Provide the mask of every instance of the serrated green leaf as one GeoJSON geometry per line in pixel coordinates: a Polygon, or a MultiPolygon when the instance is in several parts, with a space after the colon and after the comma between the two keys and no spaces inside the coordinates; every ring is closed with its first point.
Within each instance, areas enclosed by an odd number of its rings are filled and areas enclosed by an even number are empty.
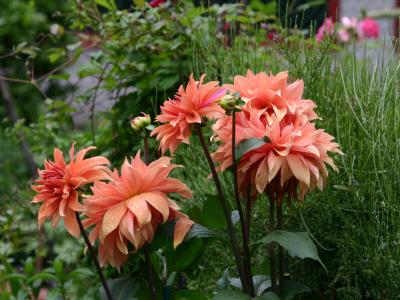
{"type": "Polygon", "coordinates": [[[263,243],[267,243],[276,242],[287,250],[288,254],[293,257],[297,257],[302,259],[306,258],[310,258],[318,261],[323,267],[327,272],[326,266],[322,262],[318,254],[317,248],[315,244],[307,232],[291,232],[280,230],[275,230],[270,233],[265,237],[258,242],[263,243]]]}

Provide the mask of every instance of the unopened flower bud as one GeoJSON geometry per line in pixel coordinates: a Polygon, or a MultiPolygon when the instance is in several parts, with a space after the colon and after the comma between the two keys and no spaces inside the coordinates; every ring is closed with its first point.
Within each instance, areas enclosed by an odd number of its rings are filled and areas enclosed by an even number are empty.
{"type": "Polygon", "coordinates": [[[227,94],[220,100],[219,105],[228,113],[232,112],[233,111],[240,110],[240,103],[242,102],[240,98],[234,95],[227,94]]]}
{"type": "Polygon", "coordinates": [[[142,112],[142,116],[138,116],[131,120],[131,126],[135,132],[139,132],[151,124],[151,119],[150,115],[143,113],[142,112]]]}

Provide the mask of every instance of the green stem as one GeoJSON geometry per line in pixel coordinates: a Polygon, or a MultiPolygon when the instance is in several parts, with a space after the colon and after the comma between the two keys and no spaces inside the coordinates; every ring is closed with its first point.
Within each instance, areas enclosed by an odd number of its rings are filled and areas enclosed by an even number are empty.
{"type": "Polygon", "coordinates": [[[204,138],[201,128],[200,127],[196,129],[196,131],[198,137],[210,168],[213,176],[214,181],[218,194],[219,200],[223,208],[228,227],[228,232],[230,239],[231,245],[240,279],[243,287],[247,286],[243,271],[243,267],[241,263],[241,256],[233,224],[231,218],[229,203],[226,201],[219,178],[212,159],[204,138]]]}
{"type": "MultiPolygon", "coordinates": [[[[234,110],[232,113],[232,169],[234,181],[234,188],[235,200],[239,215],[240,222],[242,234],[242,242],[244,255],[242,257],[243,266],[244,274],[246,278],[247,287],[246,289],[250,296],[255,297],[254,289],[254,285],[252,276],[251,263],[250,255],[248,230],[246,230],[246,226],[239,194],[237,170],[236,153],[235,155],[236,147],[236,113],[234,110]]],[[[250,222],[247,223],[250,224],[250,222]]]]}
{"type": "MultiPolygon", "coordinates": [[[[270,260],[270,267],[271,279],[272,291],[276,293],[277,291],[276,271],[275,260],[275,247],[274,243],[270,243],[268,246],[268,252],[270,260]]],[[[275,204],[274,199],[270,198],[269,199],[270,204],[269,207],[269,227],[268,231],[271,232],[274,230],[275,216],[274,218],[275,212],[275,204]]]]}
{"type": "Polygon", "coordinates": [[[95,252],[85,231],[84,227],[80,219],[79,213],[77,212],[74,214],[76,215],[76,219],[78,223],[80,230],[81,233],[88,248],[91,255],[93,261],[95,265],[99,276],[105,291],[108,300],[113,300],[113,298],[105,277],[103,273],[99,263],[95,252]]]}
{"type": "Polygon", "coordinates": [[[147,270],[148,282],[149,283],[151,300],[157,300],[157,292],[156,287],[153,270],[151,261],[150,257],[150,253],[148,244],[145,244],[143,247],[145,259],[146,266],[147,270]]]}
{"type": "MultiPolygon", "coordinates": [[[[282,285],[284,280],[285,268],[285,252],[283,247],[279,245],[279,288],[280,296],[282,293],[282,285]]],[[[281,230],[283,227],[283,218],[282,207],[282,203],[280,203],[277,207],[276,209],[277,213],[277,229],[281,230]]]]}

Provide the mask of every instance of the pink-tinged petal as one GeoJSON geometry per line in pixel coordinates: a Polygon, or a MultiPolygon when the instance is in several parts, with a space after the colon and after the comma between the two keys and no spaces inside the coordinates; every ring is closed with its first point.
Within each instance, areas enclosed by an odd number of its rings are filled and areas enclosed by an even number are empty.
{"type": "Polygon", "coordinates": [[[187,233],[192,227],[194,223],[194,222],[187,218],[181,218],[176,221],[174,231],[174,238],[173,245],[175,250],[177,246],[181,244],[187,233]]]}
{"type": "Polygon", "coordinates": [[[292,172],[295,177],[301,182],[302,182],[308,186],[310,185],[310,172],[309,170],[300,157],[300,156],[291,154],[287,156],[287,161],[292,172]]]}
{"type": "Polygon", "coordinates": [[[73,236],[78,239],[80,235],[80,231],[79,226],[77,222],[75,214],[72,211],[72,213],[67,215],[63,218],[65,227],[68,232],[73,236]]]}
{"type": "Polygon", "coordinates": [[[135,229],[134,225],[133,214],[129,212],[127,212],[120,222],[120,230],[121,234],[133,244],[135,244],[135,229]]]}
{"type": "Polygon", "coordinates": [[[151,213],[146,201],[142,196],[142,194],[140,194],[126,201],[126,204],[129,209],[136,217],[139,226],[141,226],[150,222],[152,217],[151,213]]]}
{"type": "Polygon", "coordinates": [[[259,193],[263,193],[266,187],[267,186],[269,173],[268,168],[267,158],[264,158],[260,163],[258,166],[256,174],[255,183],[257,189],[259,193]]]}
{"type": "Polygon", "coordinates": [[[62,151],[57,148],[55,148],[53,152],[54,160],[55,160],[55,164],[61,168],[64,168],[66,165],[62,151]]]}
{"type": "Polygon", "coordinates": [[[68,203],[70,209],[74,211],[84,211],[85,209],[85,207],[81,204],[79,202],[78,198],[78,194],[75,190],[71,192],[70,197],[68,203]]]}
{"type": "Polygon", "coordinates": [[[118,227],[119,224],[127,209],[126,204],[123,202],[115,206],[110,209],[105,213],[100,234],[100,239],[103,239],[118,227]]]}
{"type": "Polygon", "coordinates": [[[68,203],[68,198],[62,198],[59,206],[59,213],[63,218],[66,214],[66,211],[65,213],[68,203]]]}
{"type": "Polygon", "coordinates": [[[84,157],[88,151],[95,149],[97,148],[93,146],[89,146],[89,147],[83,149],[79,151],[78,152],[76,156],[76,163],[77,163],[81,162],[84,158],[84,157]]]}
{"type": "Polygon", "coordinates": [[[268,157],[268,161],[269,175],[268,179],[270,183],[273,180],[280,170],[283,163],[283,158],[280,157],[275,155],[272,150],[269,154],[268,157]]]}
{"type": "Polygon", "coordinates": [[[140,194],[140,197],[145,200],[152,206],[160,212],[163,217],[163,222],[164,222],[168,219],[169,213],[169,207],[168,202],[165,196],[161,193],[151,192],[153,193],[144,193],[140,194]]]}

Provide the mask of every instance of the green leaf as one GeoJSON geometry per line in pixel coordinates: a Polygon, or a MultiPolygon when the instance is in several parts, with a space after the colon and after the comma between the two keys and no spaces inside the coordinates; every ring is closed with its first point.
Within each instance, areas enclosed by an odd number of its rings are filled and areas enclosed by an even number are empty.
{"type": "Polygon", "coordinates": [[[162,90],[166,90],[172,87],[177,83],[179,79],[179,75],[177,74],[172,74],[172,75],[164,77],[160,80],[158,84],[160,89],[162,90]]]}
{"type": "Polygon", "coordinates": [[[145,3],[145,0],[133,0],[133,1],[135,5],[135,6],[140,7],[144,7],[145,3]]]}
{"type": "Polygon", "coordinates": [[[239,291],[229,290],[223,290],[221,291],[220,291],[211,299],[216,300],[251,300],[250,296],[244,293],[239,291]]]}
{"type": "Polygon", "coordinates": [[[175,293],[175,299],[178,300],[206,300],[209,298],[200,292],[192,290],[181,290],[176,292],[175,293]]]}
{"type": "Polygon", "coordinates": [[[236,161],[239,161],[244,154],[261,146],[267,143],[266,142],[264,139],[251,138],[246,140],[245,140],[238,144],[236,147],[235,151],[236,161]]]}
{"type": "Polygon", "coordinates": [[[38,280],[57,281],[58,281],[58,278],[53,274],[46,272],[42,272],[30,277],[27,281],[27,283],[32,283],[38,280]]]}
{"type": "Polygon", "coordinates": [[[116,10],[117,8],[113,0],[95,0],[95,3],[103,7],[108,9],[109,10],[116,10]]]}
{"type": "Polygon", "coordinates": [[[85,268],[78,268],[68,274],[68,277],[73,279],[84,278],[88,277],[95,276],[95,273],[89,269],[85,268]]]}
{"type": "Polygon", "coordinates": [[[303,293],[309,292],[312,290],[311,289],[302,283],[296,281],[288,280],[284,280],[282,286],[282,293],[281,297],[285,300],[289,300],[293,299],[296,295],[303,293]]]}
{"type": "Polygon", "coordinates": [[[224,236],[222,233],[217,231],[208,229],[208,228],[196,223],[195,223],[185,237],[185,241],[188,240],[189,240],[195,237],[200,238],[223,238],[224,236]]]}
{"type": "Polygon", "coordinates": [[[280,300],[279,296],[272,292],[268,292],[266,293],[261,296],[258,296],[251,299],[255,300],[280,300]]]}
{"type": "Polygon", "coordinates": [[[10,281],[16,280],[20,281],[24,281],[26,279],[25,275],[17,273],[13,273],[15,274],[8,274],[4,276],[1,277],[1,280],[5,282],[10,281]]]}
{"type": "Polygon", "coordinates": [[[207,200],[203,204],[203,210],[200,217],[200,222],[207,227],[214,229],[223,229],[227,227],[224,211],[222,206],[217,195],[213,195],[207,194],[207,200]]]}
{"type": "Polygon", "coordinates": [[[224,272],[221,278],[218,279],[217,284],[218,289],[223,290],[224,290],[228,289],[230,284],[231,284],[231,279],[230,277],[228,267],[224,272]]]}
{"type": "Polygon", "coordinates": [[[32,257],[28,257],[25,262],[24,267],[24,271],[27,276],[32,276],[34,273],[34,261],[32,257]]]}
{"type": "Polygon", "coordinates": [[[327,270],[325,266],[318,255],[317,247],[307,232],[289,232],[281,230],[275,230],[270,233],[265,237],[258,242],[263,243],[267,243],[276,242],[287,250],[288,254],[293,257],[297,257],[302,259],[306,258],[310,258],[318,261],[323,267],[327,272],[327,270]]]}
{"type": "MultiPolygon", "coordinates": [[[[124,277],[119,278],[106,280],[107,282],[114,300],[138,300],[134,296],[139,289],[140,285],[134,278],[124,277]]],[[[102,300],[108,300],[108,299],[103,287],[100,290],[100,295],[102,300]]]]}
{"type": "Polygon", "coordinates": [[[65,274],[64,271],[64,264],[62,260],[58,260],[54,261],[54,271],[56,275],[60,278],[63,278],[65,274]]]}
{"type": "Polygon", "coordinates": [[[192,265],[195,260],[199,258],[205,249],[205,245],[201,239],[191,239],[191,240],[181,244],[177,248],[175,252],[175,258],[176,258],[174,266],[174,270],[179,271],[183,271],[192,265]]]}

